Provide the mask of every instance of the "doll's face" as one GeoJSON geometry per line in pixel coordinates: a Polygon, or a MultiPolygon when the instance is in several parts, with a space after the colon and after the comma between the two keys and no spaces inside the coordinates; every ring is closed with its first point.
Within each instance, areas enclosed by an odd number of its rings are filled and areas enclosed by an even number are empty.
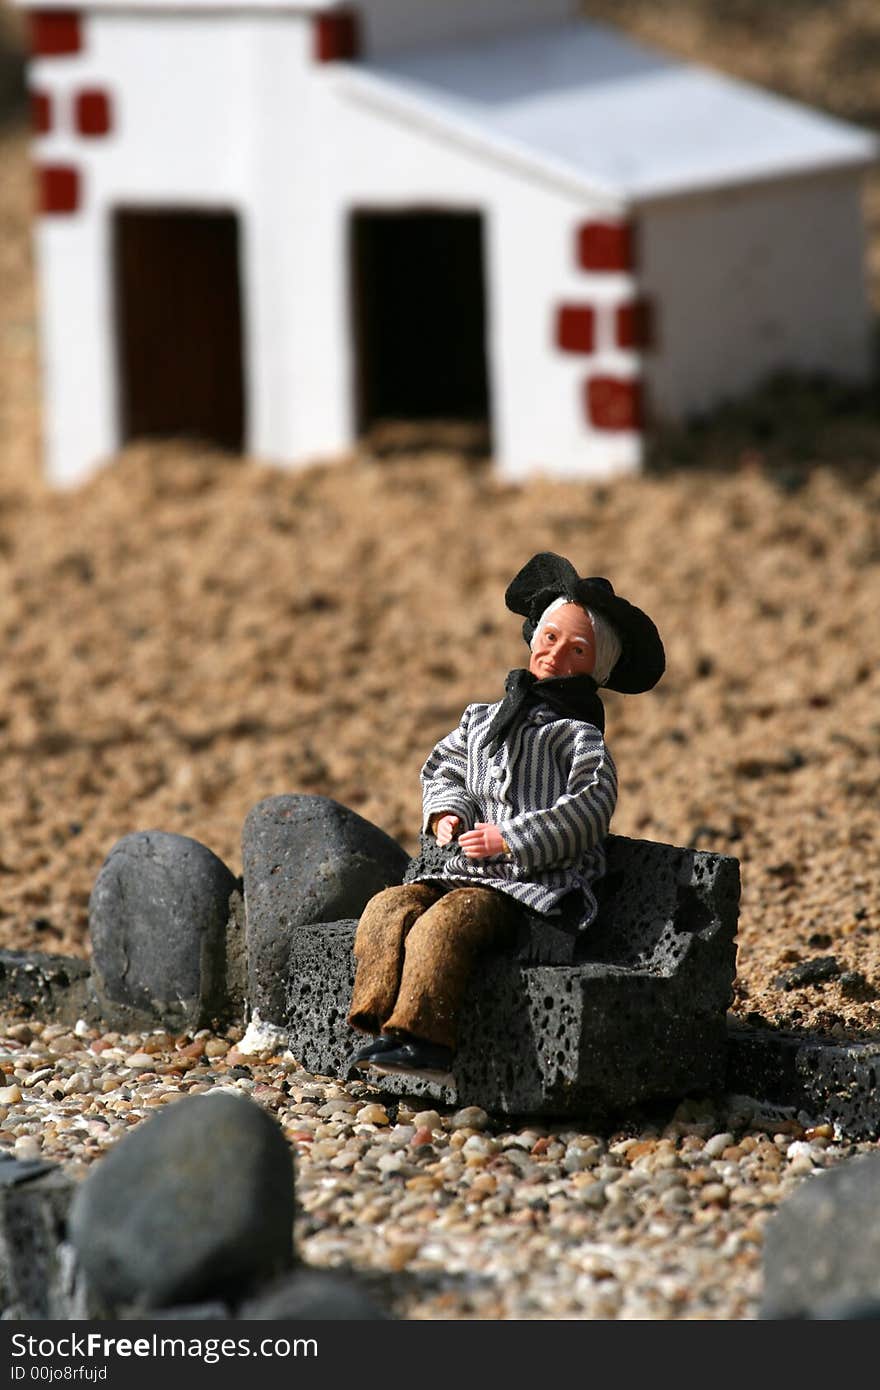
{"type": "Polygon", "coordinates": [[[590,618],[578,604],[568,603],[552,611],[541,623],[533,639],[529,671],[540,679],[593,673],[596,657],[595,633],[590,618]]]}

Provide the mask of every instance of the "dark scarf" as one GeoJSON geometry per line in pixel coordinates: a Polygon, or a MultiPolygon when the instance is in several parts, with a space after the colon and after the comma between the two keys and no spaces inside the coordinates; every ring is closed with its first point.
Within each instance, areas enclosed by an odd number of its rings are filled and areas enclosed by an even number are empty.
{"type": "Polygon", "coordinates": [[[505,684],[505,695],[488,729],[488,753],[494,755],[518,723],[524,712],[531,707],[545,703],[562,716],[591,723],[604,733],[605,715],[595,680],[589,674],[540,679],[524,668],[516,668],[508,674],[505,684]]]}

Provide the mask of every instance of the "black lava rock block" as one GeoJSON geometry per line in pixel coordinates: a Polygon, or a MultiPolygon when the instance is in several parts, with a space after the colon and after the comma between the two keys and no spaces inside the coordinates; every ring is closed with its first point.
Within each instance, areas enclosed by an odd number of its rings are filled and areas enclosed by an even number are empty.
{"type": "MultiPolygon", "coordinates": [[[[602,1115],[646,1100],[722,1089],[725,1074],[727,1010],[732,1000],[740,875],[735,858],[611,835],[598,917],[578,944],[578,958],[565,965],[526,964],[513,953],[487,953],[471,978],[461,1015],[453,1088],[402,1076],[383,1076],[381,1086],[392,1094],[426,1095],[450,1104],[474,1104],[508,1114],[602,1115]]],[[[302,927],[293,942],[287,1012],[291,1049],[308,1070],[346,1076],[351,1056],[364,1040],[346,1022],[354,971],[353,944],[356,922],[343,920],[302,927]]]]}

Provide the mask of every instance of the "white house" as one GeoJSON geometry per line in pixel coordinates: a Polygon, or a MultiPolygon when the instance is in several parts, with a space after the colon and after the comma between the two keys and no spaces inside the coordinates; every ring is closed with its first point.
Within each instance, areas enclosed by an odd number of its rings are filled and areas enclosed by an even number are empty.
{"type": "Polygon", "coordinates": [[[327,0],[86,0],[78,10],[55,0],[17,0],[30,12],[32,104],[40,214],[37,222],[48,474],[58,484],[79,481],[132,436],[193,433],[277,462],[301,463],[345,451],[378,418],[484,419],[499,470],[513,479],[534,471],[593,477],[639,466],[646,419],[680,419],[745,390],[776,368],[828,373],[858,381],[870,371],[859,182],[876,149],[870,135],[785,100],[640,47],[609,28],[576,19],[577,0],[361,0],[355,8],[327,0]]]}

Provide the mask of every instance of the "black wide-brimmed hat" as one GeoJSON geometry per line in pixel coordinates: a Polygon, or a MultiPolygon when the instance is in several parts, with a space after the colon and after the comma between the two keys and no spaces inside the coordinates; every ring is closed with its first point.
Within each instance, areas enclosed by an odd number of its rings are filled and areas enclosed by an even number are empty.
{"type": "Polygon", "coordinates": [[[510,583],[505,594],[505,605],[513,612],[524,616],[523,637],[530,643],[543,611],[557,598],[563,597],[593,611],[608,621],[621,643],[621,654],[604,684],[610,689],[623,693],[640,693],[651,689],[659,680],[665,669],[665,655],[663,645],[655,624],[644,612],[616,594],[610,582],[604,577],[581,578],[568,560],[552,552],[543,552],[534,556],[518,573],[510,583]]]}

